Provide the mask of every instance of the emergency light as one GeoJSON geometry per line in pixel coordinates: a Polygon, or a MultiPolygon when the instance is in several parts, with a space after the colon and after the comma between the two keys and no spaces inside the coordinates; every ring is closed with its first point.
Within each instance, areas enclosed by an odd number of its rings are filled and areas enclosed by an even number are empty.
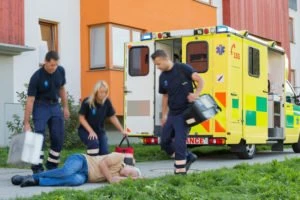
{"type": "Polygon", "coordinates": [[[141,41],[148,40],[152,40],[152,33],[150,32],[146,33],[145,33],[141,35],[141,41]]]}
{"type": "Polygon", "coordinates": [[[219,33],[225,33],[229,31],[227,26],[221,25],[216,27],[216,32],[219,33]]]}

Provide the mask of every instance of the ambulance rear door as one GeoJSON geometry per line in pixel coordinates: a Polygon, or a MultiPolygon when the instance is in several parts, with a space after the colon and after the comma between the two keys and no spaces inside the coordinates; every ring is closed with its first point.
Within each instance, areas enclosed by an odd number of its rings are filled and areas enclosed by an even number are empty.
{"type": "Polygon", "coordinates": [[[144,42],[127,43],[125,46],[125,58],[124,81],[124,122],[125,130],[129,131],[129,136],[149,136],[153,135],[154,131],[154,72],[155,68],[150,56],[154,51],[154,41],[142,41],[144,42]]]}

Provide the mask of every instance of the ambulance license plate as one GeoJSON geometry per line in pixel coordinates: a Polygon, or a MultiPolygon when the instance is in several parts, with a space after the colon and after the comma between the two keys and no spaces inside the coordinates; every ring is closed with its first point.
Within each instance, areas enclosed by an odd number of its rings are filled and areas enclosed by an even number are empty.
{"type": "Polygon", "coordinates": [[[208,144],[208,138],[194,137],[188,137],[186,143],[187,144],[195,144],[193,145],[200,144],[208,144]]]}

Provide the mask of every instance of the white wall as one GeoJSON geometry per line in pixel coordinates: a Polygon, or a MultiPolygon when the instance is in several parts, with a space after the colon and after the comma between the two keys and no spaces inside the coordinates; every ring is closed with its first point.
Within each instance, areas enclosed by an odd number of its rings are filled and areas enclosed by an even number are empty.
{"type": "Polygon", "coordinates": [[[12,80],[13,74],[13,57],[9,56],[1,56],[0,54],[0,89],[1,93],[0,102],[0,147],[8,145],[7,144],[8,140],[8,136],[5,130],[6,126],[5,117],[4,107],[5,109],[5,103],[13,101],[13,78],[12,80]]]}
{"type": "Polygon", "coordinates": [[[22,55],[12,57],[0,56],[0,89],[1,93],[0,102],[0,146],[4,146],[8,145],[8,140],[9,134],[5,121],[10,120],[13,114],[18,114],[23,120],[23,111],[20,105],[16,104],[18,99],[16,92],[24,91],[25,89],[24,84],[29,82],[31,76],[39,67],[39,53],[38,51],[41,38],[39,20],[40,19],[53,21],[58,23],[58,37],[60,60],[61,65],[63,65],[66,71],[66,76],[67,82],[66,87],[68,91],[75,99],[78,103],[81,94],[80,89],[80,0],[24,0],[25,18],[25,45],[35,48],[37,50],[33,51],[20,54],[22,55]]]}
{"type": "MultiPolygon", "coordinates": [[[[39,19],[49,20],[51,21],[58,22],[58,37],[60,60],[61,65],[65,68],[67,82],[66,87],[69,93],[77,100],[80,98],[80,0],[25,0],[25,44],[36,48],[36,51],[24,53],[22,55],[14,57],[14,92],[24,90],[24,83],[28,83],[30,78],[34,71],[38,69],[39,59],[38,51],[41,38],[39,23],[39,19]]],[[[14,97],[14,102],[17,102],[16,93],[14,97]]]]}
{"type": "Polygon", "coordinates": [[[289,9],[289,16],[293,18],[294,22],[294,43],[290,43],[291,55],[291,60],[290,60],[292,69],[295,69],[295,84],[296,88],[295,88],[297,95],[300,91],[300,1],[298,1],[297,4],[298,9],[295,11],[291,9],[289,9]]]}
{"type": "Polygon", "coordinates": [[[223,25],[223,11],[222,0],[212,0],[212,5],[216,7],[217,7],[217,25],[223,25]]]}

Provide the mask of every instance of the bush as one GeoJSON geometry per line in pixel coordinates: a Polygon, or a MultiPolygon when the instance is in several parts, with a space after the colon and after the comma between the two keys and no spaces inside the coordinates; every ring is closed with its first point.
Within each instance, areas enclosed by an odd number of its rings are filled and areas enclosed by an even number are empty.
{"type": "MultiPolygon", "coordinates": [[[[71,95],[67,94],[69,110],[70,112],[70,118],[67,120],[65,120],[65,136],[64,147],[67,148],[71,148],[83,146],[82,142],[77,134],[77,128],[79,125],[78,115],[79,105],[76,105],[74,99],[71,95]]],[[[11,137],[16,134],[19,134],[23,132],[23,121],[22,121],[20,116],[19,116],[15,114],[13,116],[13,120],[11,121],[7,121],[6,124],[8,128],[12,134],[11,137]]],[[[22,106],[23,109],[25,109],[26,99],[27,99],[27,95],[25,91],[21,91],[23,92],[17,92],[18,101],[22,106]]],[[[46,133],[46,145],[49,146],[49,132],[47,128],[46,133]]],[[[30,122],[32,130],[34,130],[32,118],[30,118],[30,122]]],[[[25,88],[27,89],[29,84],[25,84],[25,88]]]]}

